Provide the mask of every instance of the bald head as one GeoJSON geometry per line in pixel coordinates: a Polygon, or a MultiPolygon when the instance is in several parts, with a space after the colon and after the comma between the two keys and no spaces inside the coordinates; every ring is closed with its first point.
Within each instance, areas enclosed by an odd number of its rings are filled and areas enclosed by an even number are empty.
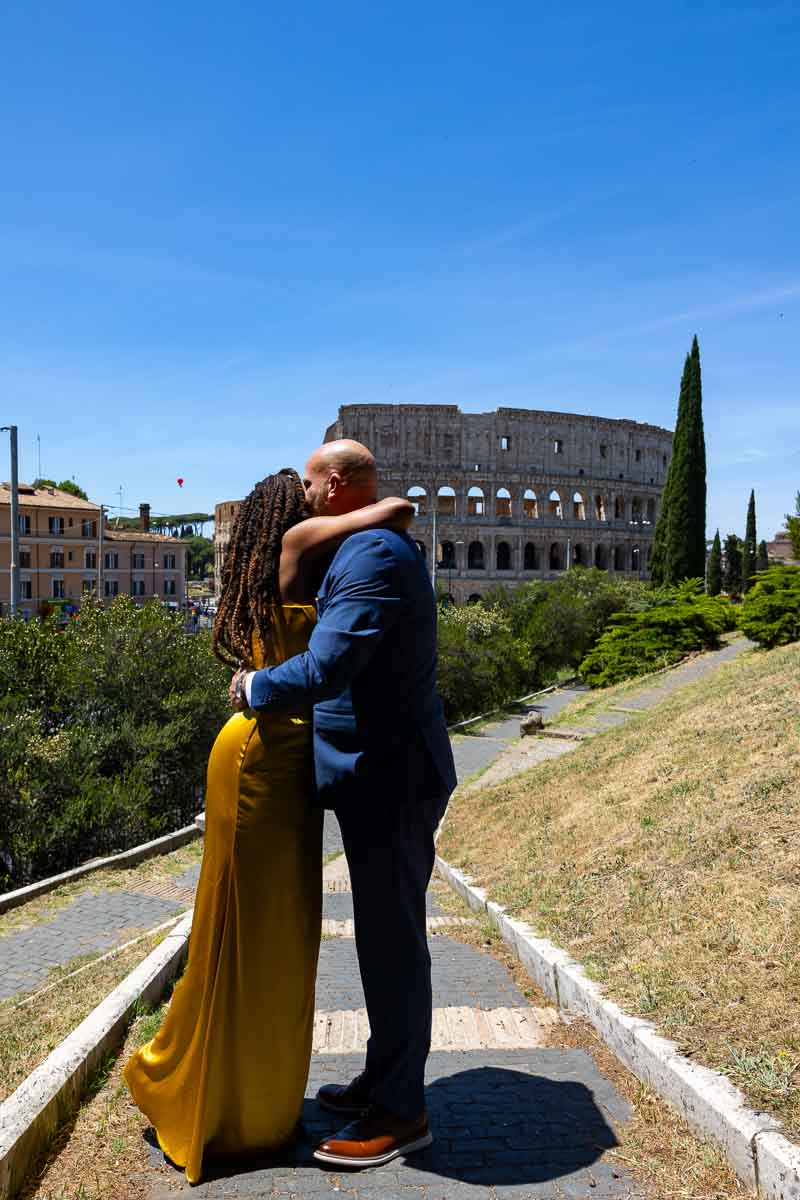
{"type": "Polygon", "coordinates": [[[307,505],[312,515],[339,515],[375,502],[377,495],[377,470],[374,457],[365,445],[350,439],[340,439],[322,445],[312,454],[305,467],[304,484],[307,505]]]}

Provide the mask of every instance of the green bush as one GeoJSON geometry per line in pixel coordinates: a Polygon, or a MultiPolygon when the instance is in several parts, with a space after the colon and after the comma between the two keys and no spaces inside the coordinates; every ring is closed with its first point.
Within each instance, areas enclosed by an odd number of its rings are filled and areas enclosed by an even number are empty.
{"type": "Polygon", "coordinates": [[[208,753],[218,730],[230,714],[225,694],[229,672],[212,658],[209,635],[185,633],[181,617],[154,603],[138,608],[126,597],[118,597],[107,611],[88,599],[62,632],[52,618],[44,621],[0,621],[0,889],[13,888],[76,865],[90,857],[114,852],[181,826],[193,817],[200,803],[208,753]]]}
{"type": "Polygon", "coordinates": [[[618,613],[610,618],[608,627],[580,665],[580,672],[585,681],[594,687],[605,686],[670,665],[694,650],[718,647],[720,633],[735,627],[734,609],[726,598],[705,596],[702,580],[690,580],[662,598],[657,605],[639,611],[618,613]]]}
{"type": "Polygon", "coordinates": [[[743,633],[766,648],[800,640],[800,567],[780,565],[756,573],[753,586],[748,591],[739,611],[739,623],[743,633]]]}
{"type": "Polygon", "coordinates": [[[508,616],[497,609],[487,608],[482,603],[457,607],[444,607],[439,610],[437,684],[443,703],[447,720],[453,722],[488,710],[524,692],[531,682],[526,665],[526,655],[523,648],[514,637],[508,616]]]}

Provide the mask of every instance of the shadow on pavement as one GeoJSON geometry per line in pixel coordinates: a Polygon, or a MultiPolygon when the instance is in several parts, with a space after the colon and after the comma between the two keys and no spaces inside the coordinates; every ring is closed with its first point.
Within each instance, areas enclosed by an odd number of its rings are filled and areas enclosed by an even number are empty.
{"type": "MultiPolygon", "coordinates": [[[[433,1081],[426,1092],[434,1143],[430,1148],[365,1172],[351,1173],[335,1167],[335,1172],[354,1181],[347,1187],[356,1187],[356,1176],[367,1188],[380,1189],[383,1172],[392,1171],[399,1181],[424,1185],[426,1176],[483,1185],[544,1183],[588,1168],[618,1142],[588,1087],[577,1080],[554,1080],[538,1075],[492,1065],[457,1072],[433,1081]]],[[[244,1195],[251,1195],[254,1183],[286,1182],[292,1176],[292,1191],[303,1195],[303,1180],[334,1172],[316,1163],[312,1156],[313,1147],[343,1124],[335,1122],[312,1100],[305,1100],[300,1140],[280,1153],[240,1160],[208,1162],[203,1182],[228,1179],[225,1195],[236,1196],[236,1183],[241,1181],[244,1195]]],[[[150,1130],[147,1141],[155,1140],[150,1130]]]]}

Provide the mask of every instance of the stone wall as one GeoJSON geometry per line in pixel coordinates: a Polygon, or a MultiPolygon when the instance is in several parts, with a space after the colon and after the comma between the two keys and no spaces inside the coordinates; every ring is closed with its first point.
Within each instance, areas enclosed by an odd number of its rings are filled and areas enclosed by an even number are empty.
{"type": "Polygon", "coordinates": [[[499,581],[513,586],[529,579],[552,578],[568,566],[581,563],[646,579],[654,529],[671,452],[672,434],[663,428],[626,420],[507,408],[485,413],[463,413],[454,405],[353,405],[340,408],[337,421],[327,429],[325,441],[347,436],[368,444],[379,462],[379,495],[409,495],[419,507],[412,533],[430,565],[433,558],[434,524],[437,547],[437,583],[459,601],[480,594],[499,581]]]}

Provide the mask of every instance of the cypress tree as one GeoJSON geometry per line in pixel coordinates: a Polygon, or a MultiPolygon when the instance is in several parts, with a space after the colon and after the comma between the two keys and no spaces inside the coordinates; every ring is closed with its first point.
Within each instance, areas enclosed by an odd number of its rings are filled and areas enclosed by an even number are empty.
{"type": "Polygon", "coordinates": [[[661,512],[655,531],[651,568],[652,579],[658,584],[676,584],[687,578],[704,578],[706,551],[705,531],[706,513],[706,462],[702,407],[702,387],[699,346],[695,335],[691,350],[685,361],[680,390],[677,421],[674,435],[672,456],[663,494],[661,512]]]}
{"type": "Polygon", "coordinates": [[[720,594],[722,583],[722,557],[720,536],[717,528],[708,561],[706,587],[707,595],[716,596],[720,594]]]}
{"type": "Polygon", "coordinates": [[[732,533],[725,538],[725,561],[723,575],[723,582],[725,590],[729,596],[737,596],[741,594],[742,580],[742,557],[741,542],[736,534],[732,533]]]}
{"type": "Polygon", "coordinates": [[[745,593],[750,585],[750,579],[755,569],[757,552],[756,520],[754,491],[751,490],[747,511],[746,528],[742,556],[742,589],[745,593]]]}
{"type": "Polygon", "coordinates": [[[758,549],[758,553],[756,563],[756,571],[761,571],[769,569],[769,557],[766,542],[763,540],[759,542],[758,549]]]}

